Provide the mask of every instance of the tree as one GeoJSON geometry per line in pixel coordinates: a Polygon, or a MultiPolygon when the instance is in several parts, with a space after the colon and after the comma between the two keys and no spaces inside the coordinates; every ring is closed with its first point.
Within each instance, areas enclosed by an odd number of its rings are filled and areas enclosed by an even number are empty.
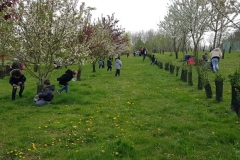
{"type": "MultiPolygon", "coordinates": [[[[37,79],[38,85],[42,86],[44,80],[49,78],[51,76],[54,69],[53,64],[54,59],[62,55],[63,53],[68,51],[72,48],[77,47],[74,45],[69,45],[69,39],[74,38],[78,35],[78,28],[81,28],[83,24],[83,14],[89,10],[84,8],[76,9],[78,0],[22,0],[19,4],[17,9],[17,14],[19,18],[15,24],[16,42],[20,45],[16,49],[14,56],[23,61],[24,61],[27,70],[31,75],[37,79]],[[38,68],[37,73],[32,70],[33,65],[37,65],[38,68]]],[[[72,43],[76,43],[76,41],[72,41],[72,43]]]]}
{"type": "Polygon", "coordinates": [[[197,60],[198,56],[198,46],[200,41],[201,41],[203,35],[207,30],[208,32],[209,19],[210,11],[209,6],[209,2],[204,0],[173,0],[173,4],[171,5],[169,11],[173,14],[174,18],[178,20],[179,21],[184,22],[184,27],[189,31],[194,47],[194,54],[197,60]]]}

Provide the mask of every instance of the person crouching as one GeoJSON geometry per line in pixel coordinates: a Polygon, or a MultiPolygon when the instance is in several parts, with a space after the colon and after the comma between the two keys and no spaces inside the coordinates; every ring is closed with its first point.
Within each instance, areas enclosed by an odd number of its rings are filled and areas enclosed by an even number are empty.
{"type": "Polygon", "coordinates": [[[44,89],[39,94],[35,96],[34,100],[36,105],[39,106],[46,105],[44,104],[49,104],[52,100],[54,97],[54,92],[55,86],[50,84],[50,81],[49,80],[45,80],[44,83],[44,89]]]}
{"type": "Polygon", "coordinates": [[[18,87],[20,87],[19,96],[21,98],[22,98],[22,94],[24,90],[24,84],[26,80],[26,78],[19,69],[13,69],[10,73],[10,77],[9,82],[12,86],[12,100],[15,100],[15,98],[18,87]]]}

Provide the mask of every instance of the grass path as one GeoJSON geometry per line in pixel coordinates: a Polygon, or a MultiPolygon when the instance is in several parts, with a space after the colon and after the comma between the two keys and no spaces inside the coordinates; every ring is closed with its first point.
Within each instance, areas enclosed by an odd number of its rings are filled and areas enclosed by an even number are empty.
{"type": "MultiPolygon", "coordinates": [[[[0,159],[40,159],[53,160],[57,159],[76,160],[94,160],[131,159],[135,160],[184,159],[199,159],[203,160],[208,159],[240,159],[240,133],[239,135],[240,128],[238,119],[234,113],[230,111],[229,107],[231,95],[229,85],[224,86],[224,93],[223,102],[217,103],[214,98],[210,99],[206,99],[205,92],[197,90],[196,83],[192,86],[180,81],[180,76],[172,75],[166,71],[152,65],[149,59],[142,61],[141,57],[128,57],[122,56],[123,65],[120,78],[114,76],[115,70],[106,72],[107,68],[101,69],[97,68],[97,72],[93,74],[91,66],[84,67],[82,72],[82,81],[78,82],[70,82],[70,91],[68,95],[64,94],[58,95],[56,94],[52,104],[41,107],[35,107],[32,100],[36,90],[36,81],[26,73],[27,78],[26,87],[22,99],[17,98],[15,102],[10,101],[11,87],[8,83],[8,77],[0,81],[0,121],[0,159]]],[[[51,77],[52,84],[56,84],[56,90],[60,87],[54,79],[62,74],[66,69],[61,69],[51,77]]],[[[215,88],[212,86],[214,93],[215,88]]]]}

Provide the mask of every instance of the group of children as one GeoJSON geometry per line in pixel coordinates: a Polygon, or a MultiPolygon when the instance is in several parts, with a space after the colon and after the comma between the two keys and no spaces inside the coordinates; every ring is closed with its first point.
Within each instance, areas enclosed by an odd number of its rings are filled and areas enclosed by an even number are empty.
{"type": "MultiPolygon", "coordinates": [[[[17,89],[20,88],[19,92],[19,96],[21,99],[24,88],[24,83],[26,82],[26,78],[20,69],[13,69],[10,73],[10,77],[9,82],[12,86],[12,100],[15,100],[17,89]]],[[[39,93],[35,96],[34,100],[36,105],[39,106],[50,103],[54,97],[54,92],[55,88],[53,84],[52,86],[49,80],[45,80],[44,83],[44,89],[39,93]]],[[[63,75],[56,79],[59,83],[59,84],[64,86],[59,90],[57,92],[59,95],[63,90],[64,92],[64,89],[67,94],[69,89],[68,84],[68,82],[73,79],[77,75],[77,71],[68,69],[63,75]]]]}

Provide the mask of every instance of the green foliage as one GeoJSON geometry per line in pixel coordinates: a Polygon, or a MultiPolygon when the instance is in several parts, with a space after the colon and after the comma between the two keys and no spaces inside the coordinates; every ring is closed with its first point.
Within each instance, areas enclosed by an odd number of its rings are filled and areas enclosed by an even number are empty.
{"type": "Polygon", "coordinates": [[[226,79],[225,78],[222,74],[218,72],[217,74],[216,72],[215,81],[218,82],[222,82],[226,79]]]}
{"type": "Polygon", "coordinates": [[[236,70],[235,71],[233,74],[228,75],[229,81],[230,79],[230,83],[232,86],[239,87],[240,85],[240,73],[238,69],[236,70]]]}

